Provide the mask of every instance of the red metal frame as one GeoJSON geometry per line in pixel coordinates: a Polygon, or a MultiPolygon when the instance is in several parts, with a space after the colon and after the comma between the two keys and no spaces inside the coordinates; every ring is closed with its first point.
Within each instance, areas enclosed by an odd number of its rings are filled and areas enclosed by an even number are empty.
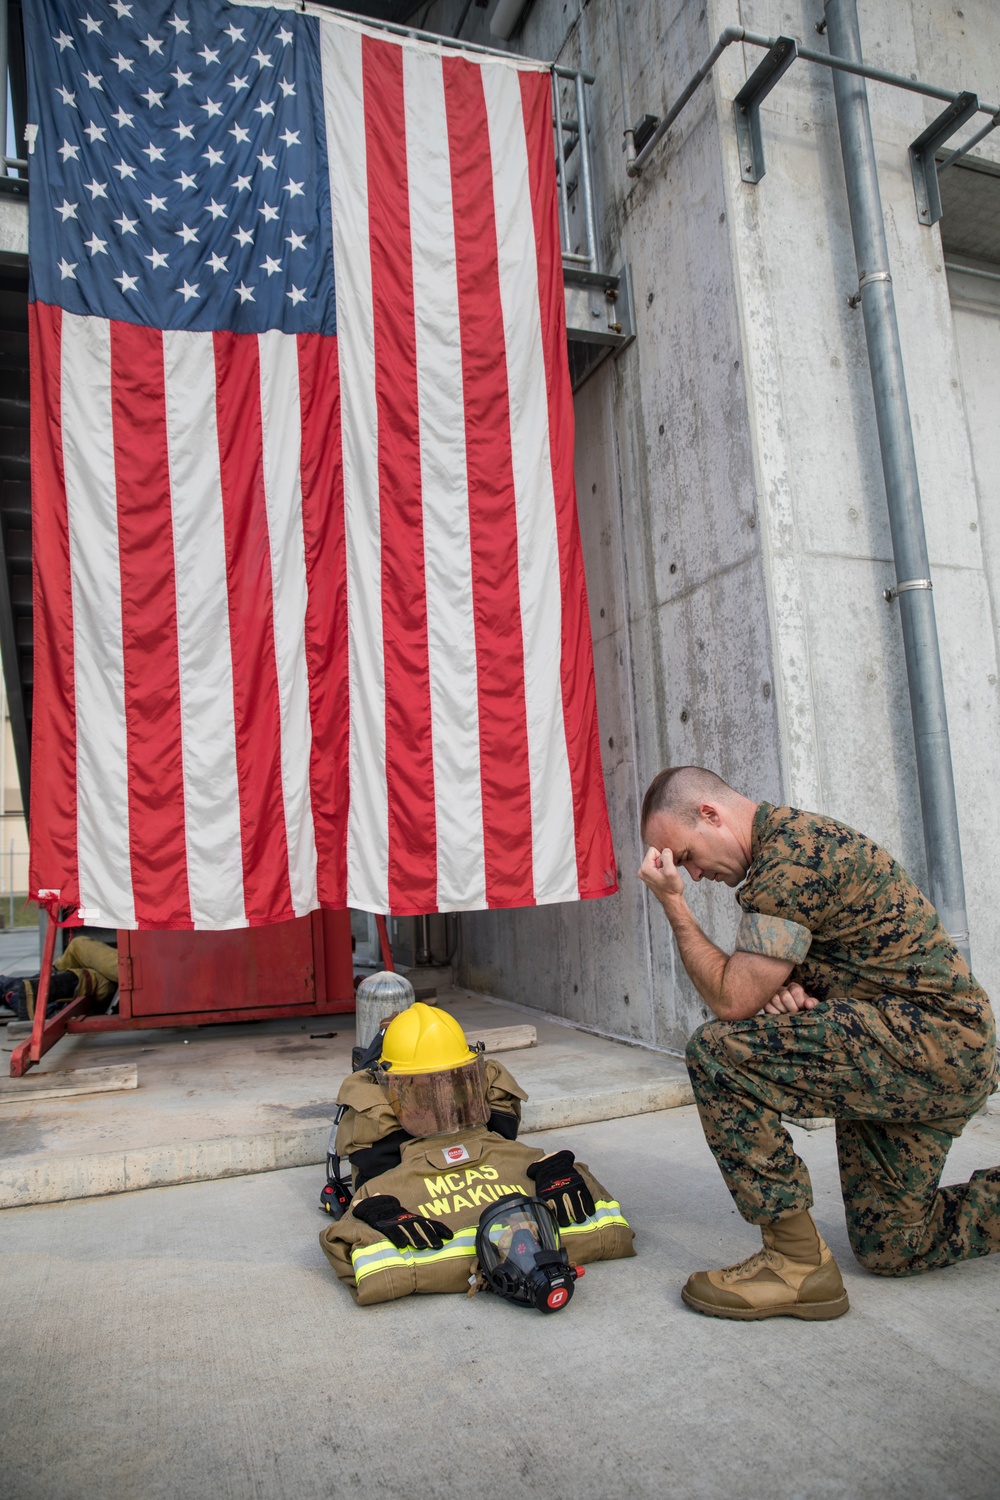
{"type": "Polygon", "coordinates": [[[376,914],[376,922],[384,970],[388,972],[395,972],[395,968],[390,945],[385,915],[376,914]]]}
{"type": "MultiPolygon", "coordinates": [[[[94,1002],[89,996],[75,999],[46,1021],[45,1014],[58,927],[79,925],[76,919],[63,923],[51,919],[46,934],[31,1037],[11,1052],[10,1075],[21,1077],[66,1033],[101,1032],[204,1025],[350,1012],[354,1010],[353,962],[349,912],[322,911],[275,927],[242,929],[231,932],[119,932],[119,1013],[90,1015],[94,1002]]],[[[384,917],[377,918],[386,966],[392,966],[384,917]]]]}
{"type": "Polygon", "coordinates": [[[66,1031],[71,1011],[79,1014],[86,1009],[87,997],[74,1000],[46,1023],[46,1013],[52,966],[54,957],[56,933],[61,924],[50,918],[44,942],[39,983],[35,998],[35,1010],[31,1037],[12,1051],[9,1076],[22,1077],[66,1031]]]}

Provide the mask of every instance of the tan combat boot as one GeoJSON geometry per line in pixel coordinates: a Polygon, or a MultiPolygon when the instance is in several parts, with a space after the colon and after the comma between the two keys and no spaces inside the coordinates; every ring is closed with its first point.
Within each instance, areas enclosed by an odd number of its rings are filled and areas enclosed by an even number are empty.
{"type": "Polygon", "coordinates": [[[762,1228],[763,1248],[745,1261],[725,1269],[692,1274],[681,1294],[686,1305],[706,1314],[740,1320],[757,1320],[777,1316],[791,1316],[806,1320],[834,1319],[847,1311],[850,1303],[836,1263],[807,1211],[800,1211],[762,1228]]]}

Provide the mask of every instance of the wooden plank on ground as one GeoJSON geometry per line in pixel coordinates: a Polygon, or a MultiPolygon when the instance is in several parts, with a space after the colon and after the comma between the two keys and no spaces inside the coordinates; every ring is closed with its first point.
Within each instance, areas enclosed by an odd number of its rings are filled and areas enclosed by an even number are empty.
{"type": "Polygon", "coordinates": [[[487,1052],[499,1052],[531,1047],[537,1045],[537,1032],[535,1026],[525,1024],[466,1032],[466,1038],[470,1046],[475,1046],[478,1042],[482,1041],[487,1052]]]}
{"type": "Polygon", "coordinates": [[[0,1076],[0,1104],[42,1100],[60,1099],[74,1096],[137,1089],[137,1065],[133,1063],[73,1070],[33,1073],[18,1079],[0,1076]]]}

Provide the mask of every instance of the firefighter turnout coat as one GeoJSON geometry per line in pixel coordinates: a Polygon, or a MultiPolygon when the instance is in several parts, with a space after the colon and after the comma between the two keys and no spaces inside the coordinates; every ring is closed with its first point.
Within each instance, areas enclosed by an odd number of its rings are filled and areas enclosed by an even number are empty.
{"type": "MultiPolygon", "coordinates": [[[[319,1236],[322,1249],[342,1282],[361,1305],[383,1302],[415,1293],[467,1292],[475,1266],[475,1238],[480,1216],[489,1205],[508,1193],[535,1194],[535,1185],[527,1175],[527,1166],[548,1154],[480,1127],[403,1143],[400,1165],[363,1184],[352,1203],[383,1194],[395,1196],[406,1209],[447,1224],[455,1236],[439,1250],[400,1249],[350,1212],[326,1227],[319,1236]]],[[[575,1164],[594,1197],[595,1211],[584,1223],[559,1229],[571,1263],[577,1264],[635,1255],[632,1232],[619,1205],[581,1162],[575,1164]]]]}

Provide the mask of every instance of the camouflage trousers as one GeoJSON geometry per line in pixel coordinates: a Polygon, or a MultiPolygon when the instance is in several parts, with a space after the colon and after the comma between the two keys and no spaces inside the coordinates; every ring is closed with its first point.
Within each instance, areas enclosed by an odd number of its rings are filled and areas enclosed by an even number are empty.
{"type": "Polygon", "coordinates": [[[976,1030],[933,1015],[906,1002],[888,1001],[884,1006],[836,999],[794,1016],[757,1016],[737,1023],[711,1022],[696,1030],[687,1047],[687,1064],[706,1137],[742,1216],[760,1226],[813,1205],[809,1173],[781,1122],[781,1115],[835,1117],[840,1176],[851,1246],[862,1265],[881,1275],[904,1276],[1000,1250],[1000,1167],[975,1173],[967,1184],[938,1189],[949,1146],[996,1086],[996,1050],[992,1019],[976,1030]]]}

